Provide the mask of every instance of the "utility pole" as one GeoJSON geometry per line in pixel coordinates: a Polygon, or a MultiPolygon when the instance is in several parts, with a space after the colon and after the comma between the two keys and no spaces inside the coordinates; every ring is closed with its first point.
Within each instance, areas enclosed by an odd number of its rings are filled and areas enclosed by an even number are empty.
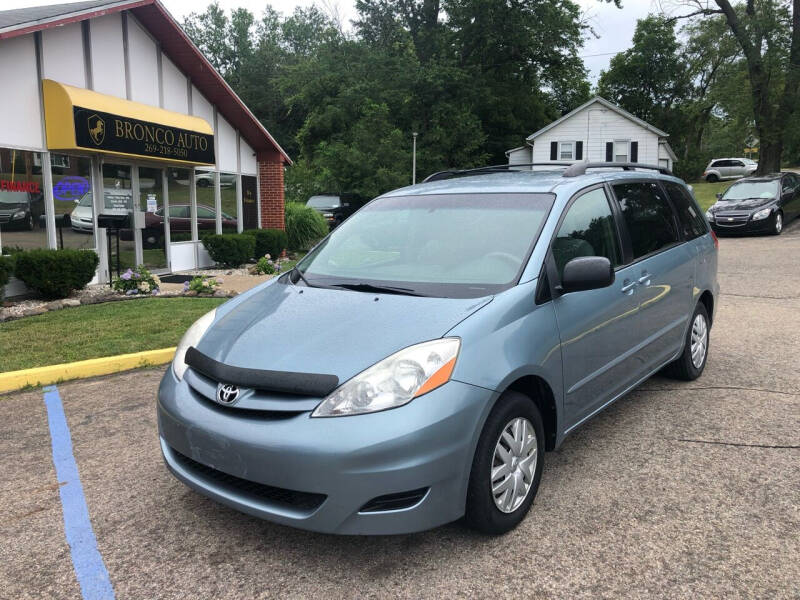
{"type": "Polygon", "coordinates": [[[415,185],[416,181],[416,144],[418,133],[413,131],[412,135],[413,139],[412,162],[412,185],[415,185]]]}

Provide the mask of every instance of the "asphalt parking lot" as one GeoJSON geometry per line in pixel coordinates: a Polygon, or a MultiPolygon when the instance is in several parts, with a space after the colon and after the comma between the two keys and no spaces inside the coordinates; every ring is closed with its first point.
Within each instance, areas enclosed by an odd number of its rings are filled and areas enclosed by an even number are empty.
{"type": "MultiPolygon", "coordinates": [[[[154,409],[155,393],[163,368],[58,385],[97,548],[116,598],[245,598],[482,597],[561,598],[596,597],[799,598],[800,590],[800,225],[797,221],[780,237],[721,239],[720,278],[723,293],[712,332],[708,366],[702,379],[686,384],[655,377],[571,436],[559,451],[547,455],[541,488],[531,513],[519,528],[502,538],[488,538],[470,532],[458,523],[416,535],[362,538],[325,536],[273,525],[227,509],[189,490],[167,473],[158,448],[154,409]]],[[[66,483],[57,476],[42,389],[0,396],[0,504],[0,598],[81,598],[59,492],[66,483]]]]}

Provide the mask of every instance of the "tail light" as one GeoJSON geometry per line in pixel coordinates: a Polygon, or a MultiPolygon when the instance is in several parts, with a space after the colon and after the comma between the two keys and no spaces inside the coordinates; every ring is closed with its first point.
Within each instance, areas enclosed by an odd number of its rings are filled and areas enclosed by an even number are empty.
{"type": "Polygon", "coordinates": [[[711,235],[716,249],[718,250],[719,248],[719,242],[718,238],[716,234],[712,229],[711,231],[711,235]]]}

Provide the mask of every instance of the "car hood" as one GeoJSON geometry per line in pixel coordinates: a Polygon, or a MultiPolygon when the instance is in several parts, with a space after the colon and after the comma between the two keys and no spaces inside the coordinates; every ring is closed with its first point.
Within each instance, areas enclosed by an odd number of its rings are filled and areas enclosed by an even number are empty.
{"type": "Polygon", "coordinates": [[[3,203],[0,207],[0,214],[11,214],[21,209],[25,210],[29,207],[27,203],[13,203],[15,204],[7,203],[3,203]]]}
{"type": "Polygon", "coordinates": [[[739,200],[729,201],[720,201],[715,203],[710,209],[712,213],[734,211],[744,211],[753,210],[770,204],[775,202],[775,198],[758,198],[756,199],[739,200]]]}
{"type": "Polygon", "coordinates": [[[280,371],[334,374],[343,382],[398,350],[417,343],[441,337],[462,320],[491,301],[492,297],[467,299],[431,298],[316,288],[271,282],[219,316],[198,344],[198,350],[218,361],[232,366],[280,371]]]}

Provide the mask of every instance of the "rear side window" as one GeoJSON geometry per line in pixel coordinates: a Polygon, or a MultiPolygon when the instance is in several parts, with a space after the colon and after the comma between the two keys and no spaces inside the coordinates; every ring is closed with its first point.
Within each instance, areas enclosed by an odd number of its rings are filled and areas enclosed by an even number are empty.
{"type": "Polygon", "coordinates": [[[679,223],[686,240],[691,240],[701,236],[707,233],[707,226],[705,218],[700,213],[688,191],[685,187],[677,183],[665,181],[663,183],[672,202],[677,211],[679,223]]]}
{"type": "Polygon", "coordinates": [[[560,227],[552,246],[553,255],[559,275],[563,273],[564,266],[573,258],[587,256],[603,256],[608,258],[613,266],[621,264],[621,254],[613,216],[605,192],[600,187],[585,193],[576,199],[569,208],[560,227]]]}
{"type": "Polygon", "coordinates": [[[659,251],[678,242],[679,238],[673,211],[665,195],[655,182],[619,183],[612,187],[619,201],[623,216],[630,236],[634,260],[659,251]]]}

